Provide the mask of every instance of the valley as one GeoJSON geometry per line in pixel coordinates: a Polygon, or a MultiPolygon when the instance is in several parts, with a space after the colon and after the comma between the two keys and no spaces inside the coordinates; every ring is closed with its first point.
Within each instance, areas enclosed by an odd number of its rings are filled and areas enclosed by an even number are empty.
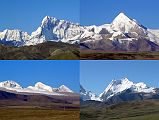
{"type": "Polygon", "coordinates": [[[113,105],[108,106],[103,103],[98,102],[98,103],[93,101],[81,102],[81,111],[80,116],[81,114],[81,120],[158,120],[159,114],[159,100],[144,100],[146,101],[142,101],[124,102],[119,104],[113,105]]]}

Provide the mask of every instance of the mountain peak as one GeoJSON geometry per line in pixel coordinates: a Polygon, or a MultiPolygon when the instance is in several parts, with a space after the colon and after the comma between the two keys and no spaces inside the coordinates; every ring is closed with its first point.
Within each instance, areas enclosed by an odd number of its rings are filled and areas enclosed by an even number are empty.
{"type": "Polygon", "coordinates": [[[10,80],[7,81],[1,82],[0,83],[0,87],[6,87],[13,88],[17,88],[22,89],[22,88],[19,84],[14,81],[10,80]]]}
{"type": "Polygon", "coordinates": [[[50,24],[58,20],[59,19],[54,18],[56,17],[45,16],[42,21],[42,25],[41,26],[48,24],[50,24]]]}
{"type": "Polygon", "coordinates": [[[121,21],[119,22],[124,21],[131,21],[131,19],[123,13],[121,12],[114,20],[113,22],[119,21],[117,22],[121,21]]]}
{"type": "Polygon", "coordinates": [[[117,79],[111,80],[113,81],[109,84],[112,86],[114,85],[125,84],[133,84],[133,82],[132,82],[127,78],[126,77],[121,79],[117,79]]]}
{"type": "Polygon", "coordinates": [[[103,98],[103,96],[107,96],[105,97],[108,98],[118,93],[120,93],[125,90],[130,88],[135,84],[132,82],[128,80],[130,79],[126,78],[121,78],[123,79],[116,80],[112,80],[112,81],[104,91],[104,92],[100,94],[100,97],[103,98]]]}
{"type": "Polygon", "coordinates": [[[54,91],[51,89],[53,88],[49,86],[44,84],[41,82],[37,82],[35,85],[36,88],[40,89],[51,92],[54,91]]]}
{"type": "Polygon", "coordinates": [[[110,26],[113,30],[118,31],[125,33],[130,33],[132,32],[137,34],[137,36],[146,36],[147,34],[146,30],[147,28],[137,22],[136,20],[132,19],[131,19],[124,14],[125,13],[120,13],[113,21],[110,26]]]}
{"type": "Polygon", "coordinates": [[[37,86],[42,84],[45,85],[41,82],[38,82],[34,85],[37,86]]]}
{"type": "Polygon", "coordinates": [[[126,17],[128,16],[124,13],[122,12],[118,14],[118,17],[126,17]]]}
{"type": "Polygon", "coordinates": [[[94,93],[90,92],[92,91],[87,91],[82,87],[84,86],[80,85],[80,99],[84,101],[89,100],[91,100],[100,101],[99,97],[94,93]]]}
{"type": "Polygon", "coordinates": [[[123,82],[132,82],[126,77],[125,77],[120,80],[123,82]]]}
{"type": "Polygon", "coordinates": [[[70,93],[74,92],[67,87],[68,86],[63,85],[61,85],[58,89],[59,92],[72,92],[70,93]]]}

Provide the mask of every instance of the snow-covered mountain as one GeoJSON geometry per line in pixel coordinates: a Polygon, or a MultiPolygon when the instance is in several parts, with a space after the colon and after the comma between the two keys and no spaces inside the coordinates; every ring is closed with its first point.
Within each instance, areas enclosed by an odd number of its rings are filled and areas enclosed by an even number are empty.
{"type": "Polygon", "coordinates": [[[84,101],[89,100],[97,100],[98,101],[99,100],[97,95],[96,94],[91,92],[92,91],[87,91],[82,87],[84,86],[80,85],[80,99],[84,101]]]}
{"type": "Polygon", "coordinates": [[[7,44],[15,46],[23,46],[34,45],[48,41],[60,42],[58,41],[60,41],[72,44],[79,43],[79,38],[83,31],[83,27],[78,24],[63,20],[60,20],[53,17],[47,16],[42,20],[42,22],[40,26],[37,30],[31,33],[31,35],[30,35],[26,32],[24,32],[20,30],[5,30],[2,32],[0,32],[0,43],[7,44]]]}
{"type": "Polygon", "coordinates": [[[82,37],[80,38],[81,42],[81,49],[90,49],[97,50],[116,51],[158,51],[159,49],[159,39],[157,30],[150,30],[145,27],[135,20],[128,17],[123,13],[120,13],[113,21],[113,22],[109,24],[105,24],[100,26],[87,26],[85,32],[81,35],[82,37]]]}
{"type": "Polygon", "coordinates": [[[122,78],[124,79],[116,80],[112,80],[112,81],[104,91],[104,92],[99,95],[99,98],[103,101],[104,101],[112,97],[113,96],[117,95],[129,89],[132,92],[143,93],[141,92],[146,93],[155,93],[155,89],[154,91],[155,88],[151,87],[147,87],[147,85],[141,82],[140,83],[136,83],[136,84],[128,80],[128,78],[122,78]]]}
{"type": "Polygon", "coordinates": [[[54,41],[59,42],[57,41],[67,42],[71,43],[77,41],[78,39],[78,37],[75,37],[81,34],[82,32],[82,27],[78,24],[73,23],[68,21],[62,20],[57,19],[53,17],[46,16],[43,20],[40,27],[34,32],[31,35],[31,40],[33,43],[34,44],[42,43],[46,41],[54,41]]]}
{"type": "Polygon", "coordinates": [[[157,91],[156,90],[157,88],[152,87],[148,87],[147,85],[142,82],[136,83],[131,82],[128,78],[121,78],[123,79],[116,80],[112,80],[111,82],[102,93],[98,96],[95,95],[95,99],[92,99],[90,94],[81,86],[80,94],[83,101],[92,100],[106,102],[112,102],[125,101],[133,100],[137,99],[154,98],[154,95],[156,98],[156,95],[159,96],[157,91]]]}
{"type": "MultiPolygon", "coordinates": [[[[56,89],[56,91],[61,92],[68,92],[73,93],[73,91],[66,86],[65,85],[61,85],[60,87],[56,89]]],[[[55,90],[55,89],[54,88],[54,90],[55,90]]]]}
{"type": "Polygon", "coordinates": [[[13,81],[3,81],[5,82],[0,82],[0,90],[3,90],[11,92],[22,93],[33,93],[31,94],[36,93],[40,94],[55,95],[65,95],[65,93],[75,93],[72,90],[67,87],[63,85],[58,88],[53,88],[50,86],[44,84],[40,82],[38,82],[34,85],[36,86],[29,86],[26,88],[21,87],[19,84],[13,81]]]}
{"type": "Polygon", "coordinates": [[[18,46],[22,46],[26,44],[29,40],[30,39],[30,35],[26,32],[24,32],[20,30],[9,30],[7,29],[2,32],[0,32],[0,43],[6,44],[9,45],[18,46]]]}
{"type": "Polygon", "coordinates": [[[128,18],[124,13],[120,13],[114,20],[110,25],[110,28],[115,31],[120,31],[122,33],[134,33],[134,35],[136,34],[138,36],[146,36],[147,34],[147,28],[146,28],[138,23],[136,20],[128,18]]]}
{"type": "Polygon", "coordinates": [[[9,88],[13,88],[22,89],[22,87],[17,83],[13,81],[3,81],[5,82],[0,82],[0,87],[9,88]]]}
{"type": "Polygon", "coordinates": [[[53,88],[40,82],[38,82],[34,85],[36,86],[28,86],[27,88],[34,90],[38,90],[50,92],[53,92],[53,88]]]}
{"type": "Polygon", "coordinates": [[[121,13],[109,24],[104,24],[100,26],[93,25],[91,26],[82,26],[78,24],[63,20],[60,20],[53,17],[47,16],[42,20],[41,24],[37,29],[37,30],[32,32],[30,36],[27,32],[25,32],[18,30],[5,30],[2,32],[0,32],[0,43],[12,45],[17,46],[22,46],[35,45],[48,41],[60,42],[64,42],[72,44],[76,44],[74,43],[80,44],[81,49],[91,49],[95,50],[116,51],[159,51],[159,30],[155,30],[149,29],[145,27],[134,19],[132,19],[127,16],[123,13],[121,13]]]}

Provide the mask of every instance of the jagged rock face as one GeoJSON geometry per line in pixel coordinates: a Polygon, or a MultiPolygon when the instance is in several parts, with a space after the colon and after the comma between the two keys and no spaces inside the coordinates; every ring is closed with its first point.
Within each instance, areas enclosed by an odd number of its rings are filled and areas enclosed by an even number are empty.
{"type": "Polygon", "coordinates": [[[159,46],[155,43],[148,40],[144,38],[140,38],[138,39],[120,39],[112,40],[114,41],[107,39],[109,40],[106,40],[102,39],[97,41],[93,40],[84,42],[82,46],[84,46],[88,49],[97,50],[103,50],[109,52],[113,52],[117,51],[121,52],[125,51],[123,52],[135,52],[152,51],[159,51],[159,46]]]}
{"type": "Polygon", "coordinates": [[[52,17],[46,16],[43,20],[41,25],[36,31],[32,33],[31,38],[31,40],[37,43],[41,43],[47,41],[59,41],[61,40],[65,42],[68,40],[78,40],[73,38],[81,34],[82,32],[82,27],[79,26],[81,25],[76,24],[66,21],[57,19],[52,17]]]}
{"type": "Polygon", "coordinates": [[[30,38],[30,35],[26,32],[24,32],[20,30],[5,30],[2,32],[0,32],[0,43],[9,44],[10,45],[17,46],[21,46],[27,42],[30,38]]]}
{"type": "Polygon", "coordinates": [[[29,39],[30,37],[28,33],[26,32],[25,32],[18,30],[5,30],[2,32],[0,32],[0,36],[1,40],[3,40],[10,41],[8,40],[20,41],[24,40],[24,41],[29,39]]]}

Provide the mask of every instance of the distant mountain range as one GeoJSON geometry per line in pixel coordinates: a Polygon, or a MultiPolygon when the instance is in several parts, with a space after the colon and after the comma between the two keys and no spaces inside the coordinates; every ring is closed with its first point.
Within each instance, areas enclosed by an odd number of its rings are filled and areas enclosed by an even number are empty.
{"type": "Polygon", "coordinates": [[[13,81],[3,81],[5,82],[0,82],[0,108],[3,107],[22,107],[27,106],[33,108],[35,107],[56,109],[79,109],[79,94],[74,92],[70,89],[64,85],[63,85],[58,88],[53,88],[40,82],[38,82],[33,86],[29,86],[26,88],[24,88],[17,83],[13,81]]]}
{"type": "Polygon", "coordinates": [[[112,80],[112,81],[104,91],[98,96],[90,91],[89,92],[85,90],[81,85],[80,90],[80,99],[83,101],[90,101],[90,100],[103,102],[109,104],[115,104],[128,101],[142,100],[151,99],[159,99],[159,89],[157,88],[152,87],[148,87],[147,85],[142,82],[138,83],[134,83],[128,80],[128,78],[122,78],[124,79],[116,80],[112,80]]]}
{"type": "Polygon", "coordinates": [[[50,86],[44,84],[40,82],[38,82],[34,85],[36,86],[29,86],[26,88],[21,87],[19,84],[13,81],[3,81],[5,82],[0,82],[0,89],[2,90],[11,91],[9,92],[24,93],[37,93],[41,94],[54,95],[64,95],[64,93],[74,93],[73,91],[64,85],[62,85],[58,88],[53,88],[50,86]]]}
{"type": "Polygon", "coordinates": [[[99,26],[91,25],[93,26],[82,26],[78,24],[63,20],[55,19],[57,18],[47,16],[43,19],[40,27],[30,35],[26,32],[24,32],[20,30],[5,30],[2,32],[0,32],[0,43],[8,45],[18,46],[22,46],[37,45],[37,44],[49,41],[59,42],[63,42],[73,44],[80,44],[80,48],[83,50],[87,49],[88,50],[102,50],[110,52],[119,51],[134,51],[159,51],[159,30],[152,30],[147,28],[140,24],[135,20],[128,17],[123,13],[120,13],[113,21],[111,24],[106,24],[99,26]]]}

